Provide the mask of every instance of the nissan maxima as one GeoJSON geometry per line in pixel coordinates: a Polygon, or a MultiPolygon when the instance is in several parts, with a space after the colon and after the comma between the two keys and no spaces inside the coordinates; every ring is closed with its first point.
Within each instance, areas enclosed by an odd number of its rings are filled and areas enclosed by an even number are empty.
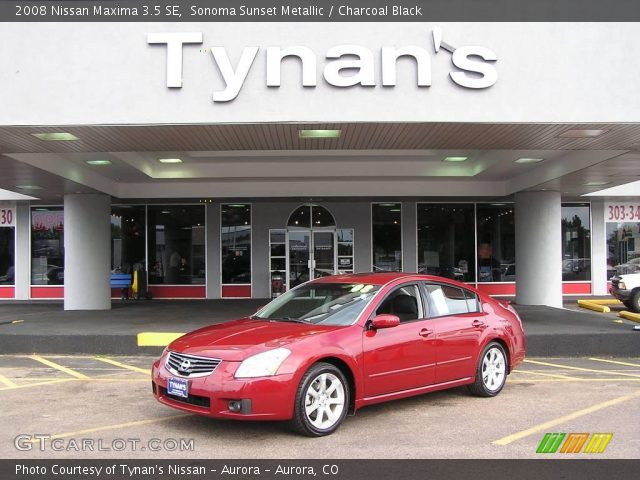
{"type": "Polygon", "coordinates": [[[173,341],[152,366],[153,393],[161,403],[180,410],[217,418],[244,420],[288,420],[297,432],[310,436],[321,436],[333,433],[349,414],[369,405],[465,385],[473,395],[492,398],[504,388],[508,374],[525,358],[525,337],[520,319],[509,303],[498,301],[464,284],[448,279],[433,276],[397,273],[372,273],[323,277],[303,284],[278,297],[251,316],[193,331],[173,341]]]}

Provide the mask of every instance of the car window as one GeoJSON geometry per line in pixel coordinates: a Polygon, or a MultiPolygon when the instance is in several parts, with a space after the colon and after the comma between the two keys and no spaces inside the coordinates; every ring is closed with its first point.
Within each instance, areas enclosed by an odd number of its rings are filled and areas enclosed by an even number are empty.
{"type": "Polygon", "coordinates": [[[385,314],[390,314],[398,316],[401,322],[405,322],[418,319],[424,317],[422,313],[422,304],[417,285],[405,285],[394,290],[384,299],[376,311],[376,315],[385,314]]]}
{"type": "Polygon", "coordinates": [[[434,316],[438,316],[460,314],[469,312],[468,300],[465,294],[461,288],[438,284],[427,284],[426,288],[432,302],[434,309],[434,316]]]}

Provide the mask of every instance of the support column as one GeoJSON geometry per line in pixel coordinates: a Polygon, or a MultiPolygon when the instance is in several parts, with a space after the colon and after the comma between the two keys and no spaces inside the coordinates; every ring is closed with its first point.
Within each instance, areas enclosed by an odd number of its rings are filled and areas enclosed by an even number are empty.
{"type": "Polygon", "coordinates": [[[417,272],[417,229],[416,202],[412,201],[402,202],[402,236],[403,260],[402,271],[413,273],[417,272]]]}
{"type": "Polygon", "coordinates": [[[30,206],[28,202],[18,202],[16,208],[15,266],[15,299],[20,300],[26,300],[30,298],[30,287],[31,279],[30,262],[31,230],[30,206]]]}
{"type": "Polygon", "coordinates": [[[110,196],[100,194],[73,194],[64,196],[64,244],[65,248],[64,293],[64,310],[107,310],[111,309],[110,290],[110,196]]]}
{"type": "Polygon", "coordinates": [[[206,205],[206,230],[207,234],[206,239],[206,270],[207,280],[206,299],[219,299],[221,295],[220,286],[221,279],[220,262],[220,257],[221,253],[220,246],[220,215],[221,211],[219,203],[210,203],[206,205]]]}
{"type": "Polygon", "coordinates": [[[604,200],[598,199],[591,202],[591,265],[592,295],[607,295],[607,256],[606,227],[604,211],[604,200]]]}
{"type": "Polygon", "coordinates": [[[516,252],[516,284],[517,288],[516,303],[526,305],[545,305],[555,307],[562,307],[562,279],[561,218],[561,196],[559,192],[537,191],[533,192],[520,192],[515,195],[515,230],[516,252]]]}

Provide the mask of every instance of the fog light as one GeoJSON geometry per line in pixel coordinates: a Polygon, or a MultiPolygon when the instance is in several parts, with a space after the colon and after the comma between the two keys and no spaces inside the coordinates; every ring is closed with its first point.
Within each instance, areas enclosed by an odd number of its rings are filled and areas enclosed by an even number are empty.
{"type": "Polygon", "coordinates": [[[229,411],[234,412],[240,412],[242,408],[242,404],[241,401],[236,400],[233,400],[229,401],[228,406],[229,411]]]}

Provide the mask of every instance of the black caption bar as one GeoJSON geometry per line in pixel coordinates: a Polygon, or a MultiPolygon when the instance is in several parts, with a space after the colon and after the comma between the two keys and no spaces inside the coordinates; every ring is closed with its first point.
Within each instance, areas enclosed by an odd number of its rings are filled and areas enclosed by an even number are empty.
{"type": "Polygon", "coordinates": [[[283,479],[356,480],[400,479],[404,480],[451,479],[496,480],[505,479],[532,480],[579,479],[583,480],[622,479],[634,478],[640,466],[640,460],[451,460],[267,460],[139,460],[111,459],[102,460],[0,460],[0,478],[7,480],[63,479],[68,480],[103,479],[114,480],[189,479],[208,480],[249,478],[267,480],[283,479]]]}
{"type": "Polygon", "coordinates": [[[559,22],[580,21],[623,21],[627,22],[640,21],[640,3],[635,0],[394,0],[181,0],[100,0],[94,1],[72,0],[42,0],[38,1],[0,0],[0,21],[14,22],[128,22],[154,21],[189,22],[282,22],[356,22],[395,21],[399,22],[454,21],[482,22],[495,21],[555,21],[559,22]]]}

